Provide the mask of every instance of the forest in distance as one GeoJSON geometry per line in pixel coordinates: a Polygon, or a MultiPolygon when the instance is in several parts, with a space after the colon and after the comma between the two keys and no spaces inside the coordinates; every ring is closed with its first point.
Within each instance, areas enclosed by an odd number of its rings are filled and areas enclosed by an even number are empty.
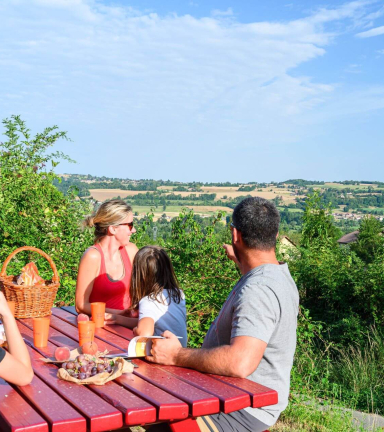
{"type": "Polygon", "coordinates": [[[292,179],[282,182],[257,183],[251,182],[245,184],[241,183],[220,182],[214,183],[192,182],[186,183],[167,180],[140,180],[100,177],[90,175],[64,174],[54,181],[55,186],[64,193],[74,192],[83,200],[90,200],[95,203],[114,198],[122,198],[131,204],[137,217],[145,217],[148,212],[153,212],[155,221],[162,219],[160,229],[185,207],[194,210],[195,214],[203,218],[213,216],[218,210],[230,215],[237,204],[247,196],[260,196],[273,201],[280,211],[283,231],[298,232],[301,228],[307,195],[319,190],[321,202],[331,210],[335,224],[343,234],[357,230],[360,222],[365,215],[371,215],[382,221],[384,215],[384,182],[376,181],[364,181],[349,180],[337,182],[315,181],[299,179],[292,179]]]}

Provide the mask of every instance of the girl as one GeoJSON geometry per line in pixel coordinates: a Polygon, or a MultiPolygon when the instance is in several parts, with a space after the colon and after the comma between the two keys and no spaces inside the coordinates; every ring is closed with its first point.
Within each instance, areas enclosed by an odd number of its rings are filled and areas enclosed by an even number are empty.
{"type": "MultiPolygon", "coordinates": [[[[76,290],[76,308],[77,312],[91,315],[91,302],[106,302],[106,312],[116,314],[124,314],[132,306],[129,292],[132,266],[131,264],[138,249],[134,244],[130,243],[131,235],[136,232],[133,223],[132,209],[125,201],[116,199],[103,203],[94,215],[87,218],[85,222],[86,226],[95,227],[95,244],[86,250],[81,260],[79,267],[76,290]]],[[[134,326],[137,321],[136,317],[130,324],[134,326]]]]}
{"type": "Polygon", "coordinates": [[[1,314],[8,346],[8,352],[0,347],[0,377],[11,383],[21,386],[30,384],[33,378],[33,370],[31,364],[30,357],[26,346],[17,326],[16,322],[4,296],[2,292],[0,292],[0,314],[1,314]]]}
{"type": "MultiPolygon", "coordinates": [[[[137,326],[133,329],[136,336],[142,336],[161,335],[165,330],[169,330],[177,336],[183,337],[180,341],[185,348],[187,344],[186,313],[185,299],[183,291],[179,288],[172,264],[170,259],[166,253],[162,248],[155,246],[146,246],[139,250],[136,255],[133,264],[130,292],[131,302],[131,309],[139,308],[139,320],[137,326]]],[[[115,322],[131,328],[130,322],[124,317],[110,314],[106,314],[106,318],[109,323],[115,322]]]]}

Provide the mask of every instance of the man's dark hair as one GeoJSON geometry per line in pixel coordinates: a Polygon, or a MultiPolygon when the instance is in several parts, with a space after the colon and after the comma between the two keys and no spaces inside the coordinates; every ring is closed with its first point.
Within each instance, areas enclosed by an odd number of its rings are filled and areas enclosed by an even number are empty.
{"type": "Polygon", "coordinates": [[[243,200],[235,207],[232,218],[234,227],[240,231],[244,242],[247,247],[262,250],[270,250],[276,246],[276,238],[278,231],[280,219],[279,213],[275,205],[271,202],[265,199],[258,197],[251,197],[243,200]]]}

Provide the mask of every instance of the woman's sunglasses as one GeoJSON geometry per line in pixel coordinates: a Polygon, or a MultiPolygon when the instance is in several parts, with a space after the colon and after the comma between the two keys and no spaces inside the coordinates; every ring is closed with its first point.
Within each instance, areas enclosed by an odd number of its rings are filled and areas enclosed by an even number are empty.
{"type": "Polygon", "coordinates": [[[128,222],[130,223],[123,223],[116,225],[119,226],[125,225],[129,227],[130,231],[132,231],[134,225],[133,222],[128,222]]]}

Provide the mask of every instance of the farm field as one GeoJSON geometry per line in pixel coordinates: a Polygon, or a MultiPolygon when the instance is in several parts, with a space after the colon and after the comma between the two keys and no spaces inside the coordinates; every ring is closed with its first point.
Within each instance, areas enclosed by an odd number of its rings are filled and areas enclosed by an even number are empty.
{"type": "Polygon", "coordinates": [[[347,189],[345,188],[352,189],[366,189],[368,192],[368,187],[374,188],[372,189],[378,188],[378,184],[370,184],[362,183],[355,185],[349,185],[339,183],[329,182],[325,182],[325,184],[323,185],[314,184],[312,185],[308,185],[308,187],[311,187],[315,189],[336,188],[334,189],[347,189]]]}
{"type": "Polygon", "coordinates": [[[91,195],[95,200],[103,202],[104,201],[119,196],[122,198],[125,198],[129,196],[133,196],[138,194],[141,193],[145,193],[142,191],[132,191],[120,189],[90,189],[90,193],[91,195]]]}
{"type": "MultiPolygon", "coordinates": [[[[331,182],[326,182],[319,184],[304,180],[289,180],[285,182],[235,184],[231,183],[212,185],[196,182],[188,183],[157,180],[135,180],[100,177],[89,178],[89,175],[63,175],[63,182],[56,186],[65,193],[73,186],[78,188],[80,192],[79,197],[85,199],[92,197],[98,203],[117,197],[128,200],[141,216],[145,214],[150,210],[151,206],[155,206],[155,217],[161,217],[164,213],[171,218],[179,214],[183,207],[188,207],[194,210],[199,215],[208,216],[220,210],[231,213],[233,207],[245,196],[258,196],[275,202],[279,207],[280,211],[288,211],[293,214],[302,211],[305,205],[305,199],[314,189],[319,191],[324,202],[331,203],[334,213],[341,213],[348,215],[348,219],[359,221],[364,214],[371,214],[382,217],[384,210],[384,182],[360,182],[355,184],[331,182]],[[106,189],[110,184],[114,189],[106,189]],[[142,190],[125,190],[130,188],[142,190]]],[[[290,217],[289,220],[298,222],[298,218],[290,217]]]]}
{"type": "Polygon", "coordinates": [[[175,217],[179,215],[183,208],[193,209],[196,214],[203,216],[210,216],[220,211],[224,211],[228,214],[232,214],[232,209],[228,207],[216,206],[167,206],[165,211],[161,206],[157,208],[153,206],[140,206],[132,205],[133,211],[136,217],[142,218],[143,217],[152,210],[154,214],[154,220],[156,220],[164,215],[165,213],[167,217],[171,218],[175,217]]]}
{"type": "Polygon", "coordinates": [[[225,191],[230,188],[208,188],[201,188],[207,193],[216,193],[217,195],[216,200],[219,200],[226,196],[229,198],[235,198],[241,196],[245,196],[249,195],[254,196],[258,196],[270,200],[276,198],[277,196],[282,197],[282,200],[287,204],[296,202],[296,198],[301,196],[295,195],[291,195],[290,191],[280,188],[268,188],[265,190],[260,191],[256,189],[252,191],[239,191],[235,190],[229,191],[225,191]]]}

